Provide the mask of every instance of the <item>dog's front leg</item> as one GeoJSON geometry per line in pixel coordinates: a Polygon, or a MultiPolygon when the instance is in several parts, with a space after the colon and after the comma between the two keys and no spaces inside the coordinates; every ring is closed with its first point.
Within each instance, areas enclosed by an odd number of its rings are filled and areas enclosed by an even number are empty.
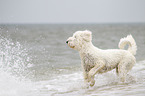
{"type": "Polygon", "coordinates": [[[84,69],[83,73],[84,79],[84,81],[87,85],[88,81],[88,71],[87,73],[84,69]]]}
{"type": "Polygon", "coordinates": [[[83,68],[83,72],[84,82],[85,86],[82,87],[86,88],[89,88],[89,83],[88,76],[88,72],[86,72],[83,68]]]}
{"type": "Polygon", "coordinates": [[[100,64],[96,64],[96,66],[91,69],[88,74],[88,79],[90,83],[91,81],[90,86],[94,86],[95,82],[94,78],[95,74],[99,72],[105,65],[104,63],[100,64]]]}
{"type": "Polygon", "coordinates": [[[85,68],[84,64],[85,65],[82,61],[81,64],[83,70],[83,74],[85,86],[86,87],[88,88],[89,87],[89,83],[88,80],[89,82],[88,77],[88,73],[85,69],[85,68]]]}

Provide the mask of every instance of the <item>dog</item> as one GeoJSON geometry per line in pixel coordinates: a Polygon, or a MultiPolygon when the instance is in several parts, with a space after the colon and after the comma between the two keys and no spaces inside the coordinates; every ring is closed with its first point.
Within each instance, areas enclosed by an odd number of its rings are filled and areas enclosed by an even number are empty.
{"type": "Polygon", "coordinates": [[[70,48],[79,51],[80,56],[81,60],[81,65],[83,70],[84,82],[90,86],[94,86],[95,82],[94,78],[95,74],[101,74],[112,70],[116,68],[116,72],[119,77],[121,82],[125,82],[126,80],[127,73],[130,71],[136,62],[136,58],[135,57],[137,49],[136,43],[132,36],[133,35],[128,35],[127,37],[120,39],[119,45],[119,49],[111,49],[103,50],[96,47],[92,44],[92,32],[90,31],[87,30],[83,31],[78,31],[73,34],[73,36],[68,38],[66,42],[70,48]],[[128,50],[126,50],[124,49],[125,45],[129,44],[128,45],[128,50]]]}

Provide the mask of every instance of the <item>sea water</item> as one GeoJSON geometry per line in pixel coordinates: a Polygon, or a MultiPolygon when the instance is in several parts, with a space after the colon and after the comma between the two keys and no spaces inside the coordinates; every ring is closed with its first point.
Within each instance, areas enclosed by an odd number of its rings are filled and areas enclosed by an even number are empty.
{"type": "Polygon", "coordinates": [[[57,24],[25,25],[20,25],[16,24],[14,25],[0,25],[0,96],[107,96],[141,96],[145,96],[145,49],[144,51],[145,45],[145,24],[57,24]],[[129,73],[126,83],[121,83],[118,78],[116,74],[115,70],[102,74],[96,75],[95,79],[96,81],[95,85],[90,88],[85,88],[83,80],[83,76],[80,62],[80,58],[78,52],[69,48],[66,43],[67,38],[71,36],[75,31],[82,30],[87,30],[85,29],[92,31],[93,37],[93,44],[99,48],[104,49],[117,49],[120,38],[125,37],[129,34],[133,34],[132,35],[136,41],[138,48],[137,54],[136,56],[137,62],[133,68],[129,73]]]}

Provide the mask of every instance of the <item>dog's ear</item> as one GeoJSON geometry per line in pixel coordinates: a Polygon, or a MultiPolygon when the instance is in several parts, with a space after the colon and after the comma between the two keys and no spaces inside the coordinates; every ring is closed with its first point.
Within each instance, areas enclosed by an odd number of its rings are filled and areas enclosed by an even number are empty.
{"type": "Polygon", "coordinates": [[[90,42],[92,39],[92,32],[87,30],[86,29],[83,33],[83,39],[88,42],[90,42]]]}

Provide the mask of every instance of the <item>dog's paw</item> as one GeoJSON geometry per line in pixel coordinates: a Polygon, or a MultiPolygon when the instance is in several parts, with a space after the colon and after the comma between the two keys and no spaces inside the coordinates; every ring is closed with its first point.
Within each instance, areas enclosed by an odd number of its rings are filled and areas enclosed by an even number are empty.
{"type": "Polygon", "coordinates": [[[90,86],[93,87],[95,83],[90,83],[90,86]]]}
{"type": "Polygon", "coordinates": [[[94,78],[93,80],[92,78],[90,85],[92,88],[94,86],[95,82],[94,78]]]}

